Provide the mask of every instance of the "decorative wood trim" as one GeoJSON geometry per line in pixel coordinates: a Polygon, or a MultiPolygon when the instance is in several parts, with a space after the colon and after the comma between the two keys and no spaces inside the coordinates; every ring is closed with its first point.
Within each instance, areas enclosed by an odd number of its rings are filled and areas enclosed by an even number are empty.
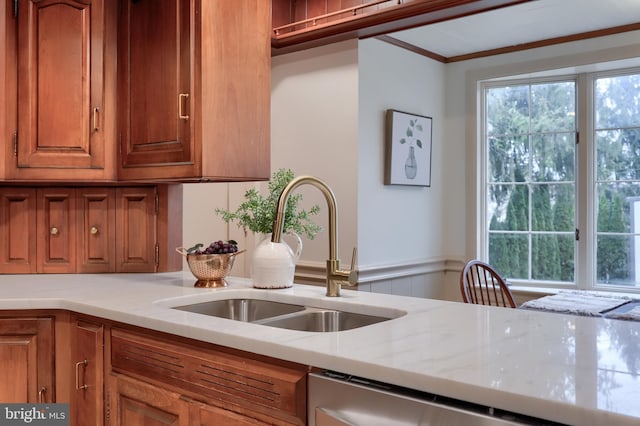
{"type": "Polygon", "coordinates": [[[637,23],[597,30],[557,37],[526,43],[510,46],[487,50],[463,55],[459,55],[446,58],[445,63],[458,62],[473,59],[520,51],[559,44],[612,35],[633,31],[640,30],[640,22],[637,23]]]}
{"type": "Polygon", "coordinates": [[[435,60],[444,63],[445,63],[449,60],[446,57],[425,49],[423,49],[417,46],[387,35],[376,36],[376,39],[386,42],[395,46],[403,48],[408,50],[412,52],[435,60]]]}
{"type": "MultiPolygon", "coordinates": [[[[434,258],[433,259],[417,260],[392,264],[382,265],[366,266],[357,268],[358,274],[358,284],[365,284],[411,276],[420,275],[437,274],[449,272],[460,273],[466,263],[462,259],[434,258]]],[[[324,285],[326,278],[326,265],[319,262],[299,262],[296,267],[295,281],[307,284],[324,285]]]]}
{"type": "Polygon", "coordinates": [[[413,0],[395,6],[385,7],[368,13],[351,16],[317,24],[312,27],[271,36],[272,56],[354,38],[362,38],[376,36],[433,23],[461,17],[522,3],[528,0],[413,0]]]}
{"type": "MultiPolygon", "coordinates": [[[[400,40],[387,34],[394,32],[457,18],[517,4],[525,1],[491,1],[443,0],[439,1],[417,0],[363,14],[354,15],[330,21],[326,18],[324,23],[316,23],[311,27],[276,35],[272,35],[272,56],[323,45],[354,38],[362,39],[372,37],[442,63],[451,63],[532,49],[542,47],[640,30],[640,22],[535,41],[447,57],[437,53],[400,40]]],[[[314,18],[306,18],[289,25],[301,24],[314,20],[314,18]]],[[[330,16],[345,16],[332,11],[330,16]]],[[[279,30],[288,26],[280,26],[273,31],[279,30]]]]}

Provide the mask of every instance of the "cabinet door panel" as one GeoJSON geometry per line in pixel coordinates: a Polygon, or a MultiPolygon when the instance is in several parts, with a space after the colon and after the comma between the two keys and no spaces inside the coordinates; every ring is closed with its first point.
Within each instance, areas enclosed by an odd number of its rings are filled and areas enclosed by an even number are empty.
{"type": "Polygon", "coordinates": [[[25,403],[50,402],[55,401],[53,384],[54,370],[54,357],[53,322],[52,318],[0,318],[0,382],[0,401],[10,403],[25,403]]]}
{"type": "Polygon", "coordinates": [[[201,405],[197,411],[198,419],[197,425],[222,425],[229,426],[266,425],[270,424],[253,418],[244,416],[225,409],[212,406],[207,406],[201,405]]]}
{"type": "Polygon", "coordinates": [[[104,16],[102,0],[71,0],[49,1],[19,0],[18,27],[18,135],[17,166],[29,168],[104,168],[104,140],[100,125],[99,115],[103,109],[103,46],[104,16]]]}
{"type": "Polygon", "coordinates": [[[7,384],[11,384],[11,386],[0,386],[0,401],[8,403],[18,403],[30,401],[29,395],[34,396],[37,392],[32,383],[30,390],[30,377],[37,377],[36,346],[37,344],[34,335],[0,335],[0,364],[4,366],[0,371],[0,383],[7,384]]]}
{"type": "Polygon", "coordinates": [[[154,187],[118,188],[116,192],[116,209],[117,237],[118,244],[116,251],[117,260],[116,272],[155,272],[156,266],[155,252],[156,234],[156,200],[154,187]]]}
{"type": "Polygon", "coordinates": [[[76,217],[75,213],[76,207],[75,190],[68,188],[43,188],[38,190],[37,205],[38,227],[37,255],[38,261],[38,273],[74,273],[76,269],[76,217]]]}
{"type": "Polygon", "coordinates": [[[115,189],[111,188],[90,188],[78,190],[78,250],[79,254],[78,261],[78,273],[90,273],[111,272],[115,271],[115,189]]]}
{"type": "Polygon", "coordinates": [[[189,422],[189,407],[187,402],[181,399],[179,394],[161,389],[155,386],[148,384],[120,375],[111,375],[109,392],[111,399],[110,406],[111,410],[110,417],[112,426],[143,426],[162,426],[166,425],[177,426],[187,426],[189,422]]]}
{"type": "Polygon", "coordinates": [[[120,131],[122,143],[122,166],[149,164],[182,163],[192,161],[189,129],[190,93],[190,55],[189,42],[190,2],[182,0],[165,1],[160,8],[153,2],[120,0],[119,41],[119,60],[118,64],[120,131]]]}
{"type": "Polygon", "coordinates": [[[36,268],[36,188],[1,188],[0,193],[0,273],[36,273],[36,268]]]}

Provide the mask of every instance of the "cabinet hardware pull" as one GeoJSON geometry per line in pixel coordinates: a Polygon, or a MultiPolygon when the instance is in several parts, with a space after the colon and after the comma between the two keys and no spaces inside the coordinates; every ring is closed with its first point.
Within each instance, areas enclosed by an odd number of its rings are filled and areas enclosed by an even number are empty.
{"type": "Polygon", "coordinates": [[[178,95],[178,104],[179,118],[182,119],[187,120],[189,119],[189,115],[185,115],[183,111],[183,99],[184,97],[185,103],[188,101],[189,95],[188,93],[182,93],[178,95]]]}
{"type": "Polygon", "coordinates": [[[93,235],[95,235],[99,233],[99,231],[97,227],[93,226],[90,229],[90,233],[93,235]]]}
{"type": "Polygon", "coordinates": [[[99,130],[98,120],[99,116],[99,107],[95,107],[94,109],[93,107],[93,131],[96,132],[99,130]]]}
{"type": "Polygon", "coordinates": [[[53,226],[52,228],[51,226],[50,233],[51,235],[55,235],[59,234],[59,229],[57,227],[53,226]]]}
{"type": "Polygon", "coordinates": [[[75,384],[76,390],[83,390],[88,388],[88,385],[84,384],[80,386],[79,380],[80,382],[79,375],[80,377],[79,370],[80,366],[83,366],[85,369],[88,363],[88,362],[85,358],[84,360],[76,363],[75,380],[75,384]]]}
{"type": "Polygon", "coordinates": [[[46,392],[46,387],[43,386],[39,391],[38,394],[38,399],[39,403],[44,403],[44,396],[46,392]]]}

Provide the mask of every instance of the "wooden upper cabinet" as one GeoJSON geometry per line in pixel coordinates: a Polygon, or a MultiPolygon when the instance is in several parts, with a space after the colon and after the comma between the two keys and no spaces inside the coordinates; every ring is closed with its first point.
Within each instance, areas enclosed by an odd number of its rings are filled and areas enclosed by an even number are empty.
{"type": "Polygon", "coordinates": [[[106,17],[104,0],[18,0],[17,5],[17,132],[14,138],[13,161],[7,172],[10,178],[41,180],[113,179],[113,153],[107,149],[108,142],[107,138],[109,113],[105,97],[105,71],[106,17]]]}
{"type": "Polygon", "coordinates": [[[118,133],[121,154],[118,175],[119,180],[193,181],[208,180],[246,180],[269,179],[270,172],[270,0],[166,0],[161,8],[151,0],[119,0],[118,29],[118,133]]]}
{"type": "Polygon", "coordinates": [[[0,160],[0,180],[30,182],[170,182],[268,180],[270,176],[270,130],[271,0],[17,0],[0,4],[0,77],[4,85],[0,93],[0,141],[4,154],[0,160]]]}

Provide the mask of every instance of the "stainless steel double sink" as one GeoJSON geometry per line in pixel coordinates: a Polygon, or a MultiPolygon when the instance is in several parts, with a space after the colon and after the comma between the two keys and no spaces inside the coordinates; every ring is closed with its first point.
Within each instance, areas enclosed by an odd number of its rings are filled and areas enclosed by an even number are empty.
{"type": "Polygon", "coordinates": [[[314,332],[335,332],[353,329],[389,320],[402,315],[390,316],[378,316],[333,309],[321,308],[289,303],[285,303],[267,300],[247,298],[236,298],[210,301],[173,307],[175,309],[200,314],[292,330],[314,332]]]}

